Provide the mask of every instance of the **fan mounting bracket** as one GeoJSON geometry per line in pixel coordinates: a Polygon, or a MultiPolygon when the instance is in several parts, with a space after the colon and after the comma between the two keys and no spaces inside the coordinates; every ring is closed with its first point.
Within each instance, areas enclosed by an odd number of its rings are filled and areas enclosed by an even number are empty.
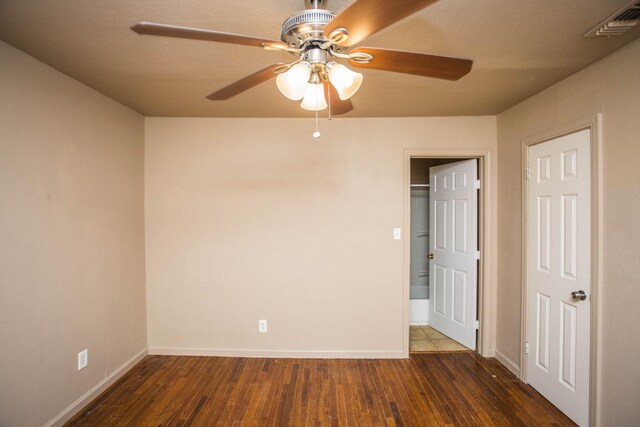
{"type": "Polygon", "coordinates": [[[305,4],[308,9],[313,9],[326,8],[327,2],[327,0],[305,0],[305,4]]]}

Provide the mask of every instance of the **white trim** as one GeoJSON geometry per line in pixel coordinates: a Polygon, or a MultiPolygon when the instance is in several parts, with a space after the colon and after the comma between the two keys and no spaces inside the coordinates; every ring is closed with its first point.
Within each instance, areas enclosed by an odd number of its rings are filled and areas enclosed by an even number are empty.
{"type": "Polygon", "coordinates": [[[520,372],[521,370],[518,364],[505,355],[499,351],[495,349],[495,359],[508,369],[510,371],[518,378],[520,378],[520,372]]]}
{"type": "Polygon", "coordinates": [[[602,415],[602,368],[602,352],[603,348],[601,338],[603,334],[603,306],[600,302],[601,295],[603,295],[604,247],[604,227],[603,178],[604,174],[603,167],[603,122],[602,113],[597,113],[592,133],[592,142],[595,146],[592,155],[593,168],[595,172],[592,176],[594,193],[592,194],[594,209],[593,214],[597,215],[595,222],[596,231],[591,233],[594,249],[592,256],[595,272],[592,276],[592,293],[596,292],[596,300],[592,305],[592,334],[591,339],[592,345],[591,364],[591,377],[592,385],[591,393],[592,411],[590,415],[590,425],[599,426],[603,424],[602,415]]]}
{"type": "Polygon", "coordinates": [[[285,350],[256,350],[234,349],[199,348],[183,347],[149,347],[148,354],[153,355],[192,356],[238,357],[253,358],[309,358],[332,359],[400,359],[409,357],[406,353],[398,351],[307,351],[285,350]]]}
{"type": "Polygon", "coordinates": [[[54,427],[61,426],[74,416],[87,405],[128,372],[147,355],[147,348],[144,348],[117,368],[110,374],[52,419],[43,426],[48,427],[54,427]]]}

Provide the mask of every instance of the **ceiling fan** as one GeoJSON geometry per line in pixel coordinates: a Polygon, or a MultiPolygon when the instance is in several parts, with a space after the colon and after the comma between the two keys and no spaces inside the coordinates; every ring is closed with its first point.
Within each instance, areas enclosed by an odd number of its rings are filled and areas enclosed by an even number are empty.
{"type": "Polygon", "coordinates": [[[328,0],[305,0],[307,9],[293,15],[284,22],[281,29],[281,41],[277,41],[230,33],[194,28],[146,22],[138,22],[130,28],[139,34],[201,40],[244,45],[277,51],[289,52],[298,58],[293,62],[275,64],[262,69],[210,94],[207,98],[215,101],[228,99],[274,77],[278,88],[285,96],[293,100],[302,100],[301,107],[314,112],[329,107],[333,115],[343,114],[354,109],[350,99],[364,81],[362,74],[354,72],[334,60],[346,60],[351,66],[404,73],[449,80],[458,80],[470,71],[472,64],[471,60],[367,47],[350,48],[375,33],[430,5],[438,0],[357,0],[338,14],[322,8],[328,0]]]}

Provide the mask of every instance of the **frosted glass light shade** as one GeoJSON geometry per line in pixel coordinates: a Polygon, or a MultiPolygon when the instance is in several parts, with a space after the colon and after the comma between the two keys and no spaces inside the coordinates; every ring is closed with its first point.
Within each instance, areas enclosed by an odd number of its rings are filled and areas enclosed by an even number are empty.
{"type": "Polygon", "coordinates": [[[293,66],[286,72],[279,74],[276,79],[276,84],[281,93],[286,97],[293,100],[301,100],[304,95],[306,86],[309,80],[311,69],[310,64],[306,62],[302,62],[293,66]]]}
{"type": "Polygon", "coordinates": [[[328,74],[329,80],[336,90],[341,100],[345,100],[350,98],[357,92],[361,85],[363,80],[363,76],[361,73],[357,73],[340,64],[333,64],[329,70],[328,74]]]}
{"type": "Polygon", "coordinates": [[[315,84],[309,83],[306,87],[304,93],[304,97],[301,104],[301,107],[306,110],[313,111],[318,111],[326,109],[328,105],[327,104],[324,94],[324,88],[322,83],[315,84]]]}

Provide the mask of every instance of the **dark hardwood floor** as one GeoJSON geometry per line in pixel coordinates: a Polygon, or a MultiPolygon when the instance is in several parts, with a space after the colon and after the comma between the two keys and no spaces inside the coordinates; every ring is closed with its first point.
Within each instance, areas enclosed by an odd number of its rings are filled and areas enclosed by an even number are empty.
{"type": "Polygon", "coordinates": [[[385,426],[484,426],[488,425],[551,426],[574,425],[571,421],[533,389],[517,379],[495,360],[483,358],[472,352],[413,354],[410,359],[395,360],[301,359],[280,359],[148,356],[120,380],[68,422],[69,426],[90,425],[197,426],[385,426]]]}

